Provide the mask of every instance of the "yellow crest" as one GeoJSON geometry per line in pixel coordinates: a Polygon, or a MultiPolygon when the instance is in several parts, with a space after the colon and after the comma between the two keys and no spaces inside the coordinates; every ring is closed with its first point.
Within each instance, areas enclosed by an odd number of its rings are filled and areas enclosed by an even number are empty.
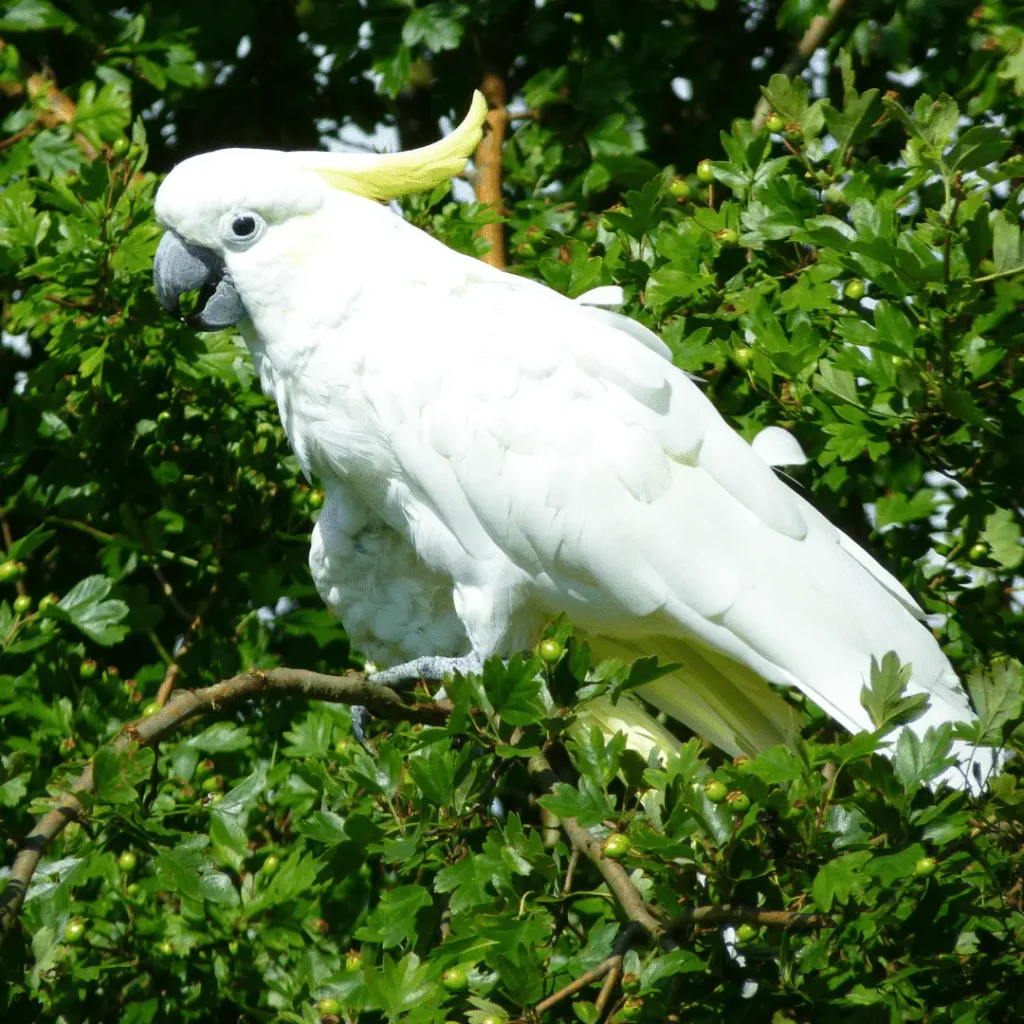
{"type": "Polygon", "coordinates": [[[486,101],[480,91],[475,91],[469,112],[461,124],[445,138],[428,146],[406,152],[390,154],[359,154],[316,152],[297,154],[301,168],[318,173],[331,187],[376,200],[384,201],[404,195],[429,190],[463,171],[467,161],[480,142],[488,109],[486,101]]]}

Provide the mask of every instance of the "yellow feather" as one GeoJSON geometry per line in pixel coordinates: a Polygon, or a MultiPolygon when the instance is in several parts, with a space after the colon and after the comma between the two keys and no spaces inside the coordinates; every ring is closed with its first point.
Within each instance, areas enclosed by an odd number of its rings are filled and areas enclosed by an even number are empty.
{"type": "Polygon", "coordinates": [[[482,138],[488,107],[482,94],[475,90],[469,112],[461,124],[444,139],[422,148],[393,154],[352,154],[317,152],[295,154],[302,168],[318,173],[331,187],[383,202],[407,194],[429,190],[463,171],[467,162],[482,138]]]}

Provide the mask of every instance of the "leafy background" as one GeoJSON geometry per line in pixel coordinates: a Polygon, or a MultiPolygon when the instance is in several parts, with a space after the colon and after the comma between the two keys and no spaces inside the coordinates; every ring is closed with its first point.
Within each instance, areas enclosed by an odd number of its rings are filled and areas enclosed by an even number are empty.
{"type": "MultiPolygon", "coordinates": [[[[9,1020],[442,1020],[919,1021],[1011,1020],[1022,1014],[1022,790],[1014,761],[980,800],[926,785],[944,767],[949,731],[901,741],[891,761],[871,754],[900,711],[900,666],[882,661],[866,698],[879,732],[847,738],[804,701],[805,741],[735,765],[686,736],[679,756],[643,765],[617,741],[571,729],[575,702],[646,678],[652,666],[604,666],[587,678],[588,653],[555,624],[547,654],[455,686],[445,724],[378,722],[372,758],[352,743],[346,704],[275,694],[220,707],[180,729],[168,727],[167,693],[282,665],[337,674],[362,662],[315,596],[306,567],[307,536],[322,495],[303,481],[236,336],[196,334],[164,317],[150,290],[158,177],[183,156],[227,145],[309,147],[389,129],[405,147],[432,140],[489,73],[504,82],[513,116],[502,162],[508,267],[571,295],[611,282],[624,286],[629,313],[662,333],[678,365],[701,376],[713,401],[748,438],[770,423],[792,430],[811,457],[792,477],[823,512],[871,549],[919,598],[981,715],[969,739],[1021,747],[1021,561],[1024,249],[1021,239],[1024,13],[1009,3],[650,0],[646,4],[279,2],[101,4],[15,0],[0,15],[3,124],[0,206],[0,487],[5,565],[0,567],[0,801],[5,860],[91,760],[95,784],[84,813],[49,846],[0,960],[2,1014],[9,1020]],[[615,970],[566,994],[565,987],[616,956],[615,970]],[[600,853],[610,833],[628,836],[621,863],[600,853]],[[763,87],[774,119],[750,124],[763,87]],[[818,30],[814,54],[794,49],[818,30]]],[[[443,190],[405,203],[406,216],[456,247],[484,255],[480,229],[494,211],[443,190]]]]}

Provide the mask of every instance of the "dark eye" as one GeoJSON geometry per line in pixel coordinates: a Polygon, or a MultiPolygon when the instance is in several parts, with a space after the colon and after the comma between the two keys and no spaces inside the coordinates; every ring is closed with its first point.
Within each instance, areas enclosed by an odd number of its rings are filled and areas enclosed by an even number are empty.
{"type": "Polygon", "coordinates": [[[233,234],[238,238],[243,239],[252,235],[256,230],[256,221],[254,217],[249,215],[240,215],[233,220],[231,227],[233,234]]]}

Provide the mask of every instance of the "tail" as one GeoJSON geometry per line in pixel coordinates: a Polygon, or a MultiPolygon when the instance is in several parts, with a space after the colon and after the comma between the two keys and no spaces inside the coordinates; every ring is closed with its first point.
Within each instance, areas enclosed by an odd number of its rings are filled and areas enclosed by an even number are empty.
{"type": "MultiPolygon", "coordinates": [[[[769,747],[792,743],[799,731],[795,710],[752,670],[720,654],[669,640],[648,644],[612,643],[592,638],[598,658],[613,657],[629,660],[654,653],[664,662],[679,662],[683,667],[676,673],[639,688],[638,694],[658,709],[733,756],[752,756],[769,747]]],[[[613,707],[609,702],[588,702],[584,712],[607,732],[614,732],[617,720],[632,745],[645,758],[652,743],[665,742],[672,751],[679,742],[633,701],[622,712],[623,700],[613,707]]]]}
{"type": "MultiPolygon", "coordinates": [[[[682,663],[679,671],[640,688],[637,692],[649,703],[731,755],[753,756],[775,745],[791,745],[798,733],[797,715],[793,708],[753,671],[722,654],[671,641],[647,646],[616,644],[613,649],[599,642],[600,656],[629,660],[655,652],[661,661],[682,663]]],[[[624,697],[615,706],[605,699],[586,703],[582,718],[597,723],[607,735],[624,732],[628,745],[647,761],[655,748],[671,754],[681,743],[635,701],[624,697]]],[[[933,787],[945,783],[953,788],[966,789],[977,795],[1006,762],[1008,754],[995,748],[975,746],[957,739],[951,752],[958,762],[933,780],[933,787]]],[[[927,725],[950,720],[949,711],[932,695],[932,703],[938,705],[924,717],[936,719],[906,726],[922,733],[927,725]]],[[[895,733],[881,752],[894,745],[899,733],[895,733]]]]}

